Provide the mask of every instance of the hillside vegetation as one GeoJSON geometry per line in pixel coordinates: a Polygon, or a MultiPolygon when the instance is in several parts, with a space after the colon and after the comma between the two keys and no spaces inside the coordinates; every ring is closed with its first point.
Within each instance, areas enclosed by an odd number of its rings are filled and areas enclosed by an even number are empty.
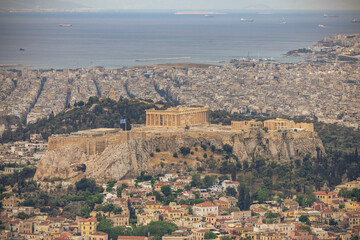
{"type": "MultiPolygon", "coordinates": [[[[264,157],[258,156],[240,162],[230,149],[215,149],[212,145],[196,146],[179,146],[179,152],[181,147],[189,148],[189,153],[193,152],[197,153],[201,148],[201,155],[197,157],[198,161],[203,164],[203,168],[198,171],[206,171],[240,180],[245,183],[257,186],[251,189],[253,195],[262,194],[270,197],[271,193],[280,192],[284,193],[297,192],[304,192],[320,188],[325,184],[329,186],[334,186],[345,180],[351,180],[359,177],[360,169],[360,159],[357,147],[360,143],[360,131],[345,127],[332,124],[327,124],[314,121],[314,126],[324,144],[326,153],[321,152],[318,148],[316,156],[307,156],[295,159],[288,163],[281,163],[270,161],[264,157]],[[257,191],[267,191],[265,193],[257,191]]],[[[91,97],[87,103],[79,102],[75,106],[47,119],[43,119],[24,128],[20,127],[16,132],[6,131],[0,141],[4,142],[27,139],[31,133],[41,133],[45,139],[52,134],[67,133],[87,129],[105,127],[112,128],[125,127],[119,124],[119,120],[125,118],[129,129],[132,123],[145,123],[145,110],[151,108],[164,109],[175,105],[167,103],[154,103],[150,101],[144,101],[122,98],[118,101],[104,98],[91,97]]],[[[248,120],[252,119],[265,120],[270,117],[237,114],[233,114],[223,111],[210,111],[210,122],[229,125],[232,120],[248,120]]],[[[186,157],[179,153],[179,161],[186,161],[186,157]]],[[[309,121],[304,119],[293,119],[297,121],[309,121]]]]}

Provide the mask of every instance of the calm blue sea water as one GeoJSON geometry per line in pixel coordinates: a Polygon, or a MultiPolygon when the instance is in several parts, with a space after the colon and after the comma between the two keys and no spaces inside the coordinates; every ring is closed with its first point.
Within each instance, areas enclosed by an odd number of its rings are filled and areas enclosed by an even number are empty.
{"type": "Polygon", "coordinates": [[[212,18],[208,18],[201,15],[176,15],[170,12],[70,13],[0,13],[0,64],[21,64],[31,66],[35,68],[72,68],[96,66],[103,66],[108,68],[169,62],[186,62],[207,63],[213,61],[229,60],[233,58],[252,57],[273,57],[279,61],[290,61],[294,59],[284,59],[280,56],[290,50],[305,47],[309,47],[326,36],[339,33],[353,33],[360,32],[360,23],[351,23],[351,18],[360,18],[360,12],[330,12],[329,15],[338,15],[338,18],[323,18],[324,12],[311,11],[307,12],[275,12],[267,14],[233,12],[223,15],[216,15],[212,18]],[[161,58],[170,58],[173,57],[191,57],[191,59],[173,60],[150,62],[135,62],[136,59],[161,58]],[[248,19],[255,19],[253,23],[239,21],[242,17],[248,19]],[[59,27],[59,24],[72,24],[72,27],[59,27]],[[323,24],[327,28],[319,28],[317,24],[323,24]],[[285,18],[286,24],[281,24],[285,18]],[[25,51],[18,50],[23,47],[25,51]]]}

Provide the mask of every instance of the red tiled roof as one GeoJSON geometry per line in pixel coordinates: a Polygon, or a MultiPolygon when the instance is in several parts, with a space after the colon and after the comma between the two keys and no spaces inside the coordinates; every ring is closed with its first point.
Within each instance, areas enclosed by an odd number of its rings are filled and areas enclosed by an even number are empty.
{"type": "Polygon", "coordinates": [[[212,202],[208,201],[206,202],[205,202],[195,205],[197,207],[210,207],[215,206],[212,202]]]}
{"type": "Polygon", "coordinates": [[[325,191],[316,191],[318,192],[313,192],[313,194],[318,195],[327,195],[325,191]]]}
{"type": "Polygon", "coordinates": [[[93,222],[98,220],[94,217],[91,217],[87,219],[82,219],[81,222],[93,222]]]}
{"type": "Polygon", "coordinates": [[[313,194],[318,195],[335,195],[338,193],[334,192],[330,192],[326,193],[325,191],[316,191],[318,192],[313,192],[313,194]]]}

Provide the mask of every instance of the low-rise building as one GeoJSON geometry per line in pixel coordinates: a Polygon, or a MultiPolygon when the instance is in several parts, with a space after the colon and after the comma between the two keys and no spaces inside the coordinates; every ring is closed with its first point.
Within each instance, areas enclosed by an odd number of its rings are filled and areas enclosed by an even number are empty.
{"type": "Polygon", "coordinates": [[[103,232],[95,232],[90,235],[90,240],[108,240],[108,234],[103,232]]]}
{"type": "Polygon", "coordinates": [[[85,219],[81,219],[80,222],[80,226],[81,236],[89,238],[92,233],[96,232],[97,222],[96,218],[92,217],[91,218],[85,219]]]}
{"type": "Polygon", "coordinates": [[[194,204],[193,211],[194,215],[197,216],[205,216],[209,214],[213,214],[218,215],[218,206],[214,205],[212,202],[208,201],[203,203],[202,203],[195,205],[194,204]]]}

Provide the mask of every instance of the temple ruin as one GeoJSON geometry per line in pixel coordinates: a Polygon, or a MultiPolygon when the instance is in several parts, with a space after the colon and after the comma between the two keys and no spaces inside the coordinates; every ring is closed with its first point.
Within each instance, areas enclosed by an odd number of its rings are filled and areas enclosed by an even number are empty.
{"type": "Polygon", "coordinates": [[[182,127],[195,125],[203,123],[208,123],[208,115],[209,107],[185,107],[179,106],[175,107],[169,108],[165,110],[158,110],[152,109],[146,110],[146,127],[182,127]]]}

